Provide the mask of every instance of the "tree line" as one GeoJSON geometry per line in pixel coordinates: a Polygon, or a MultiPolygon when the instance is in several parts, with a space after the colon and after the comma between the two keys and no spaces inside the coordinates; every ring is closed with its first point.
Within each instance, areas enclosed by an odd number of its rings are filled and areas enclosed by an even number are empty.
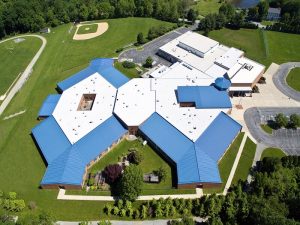
{"type": "Polygon", "coordinates": [[[54,27],[63,23],[67,23],[77,21],[81,21],[101,19],[115,18],[136,16],[137,17],[151,17],[172,22],[177,22],[179,17],[184,16],[193,1],[191,0],[50,0],[46,1],[32,0],[0,0],[0,38],[11,34],[29,32],[36,32],[48,25],[54,27]]]}
{"type": "Polygon", "coordinates": [[[231,188],[226,196],[213,194],[204,196],[198,199],[163,199],[148,201],[134,205],[130,200],[119,200],[112,204],[106,204],[103,211],[108,215],[138,219],[165,218],[173,218],[198,216],[208,219],[202,224],[209,225],[251,225],[255,224],[266,225],[300,225],[300,156],[287,156],[282,158],[271,158],[267,157],[257,163],[257,165],[252,172],[252,183],[239,181],[238,185],[231,188]]]}

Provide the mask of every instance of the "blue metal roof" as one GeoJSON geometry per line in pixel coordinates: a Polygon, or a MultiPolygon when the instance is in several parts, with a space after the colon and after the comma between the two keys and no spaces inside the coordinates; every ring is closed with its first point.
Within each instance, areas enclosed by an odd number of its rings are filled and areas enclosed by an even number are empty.
{"type": "Polygon", "coordinates": [[[189,150],[193,146],[193,142],[191,141],[184,135],[167,121],[158,114],[154,113],[138,128],[153,142],[171,158],[175,162],[181,159],[187,150],[189,150]]]}
{"type": "Polygon", "coordinates": [[[97,72],[104,78],[109,82],[116,88],[118,88],[124,84],[130,79],[128,78],[116,69],[114,67],[114,59],[104,58],[98,58],[100,59],[96,59],[92,60],[89,66],[83,70],[68,78],[62,81],[57,84],[58,88],[62,91],[64,91],[74,85],[88,77],[97,72]]]}
{"type": "Polygon", "coordinates": [[[221,112],[214,120],[210,125],[195,142],[198,148],[203,150],[196,153],[199,154],[203,151],[212,159],[217,162],[221,157],[240,131],[242,126],[225,113],[221,112]]]}
{"type": "Polygon", "coordinates": [[[230,80],[227,79],[223,77],[220,77],[216,79],[215,82],[214,86],[220,90],[227,90],[231,85],[231,84],[230,80]]]}
{"type": "Polygon", "coordinates": [[[63,149],[60,155],[53,160],[49,164],[41,184],[65,184],[80,185],[82,181],[85,170],[86,165],[96,158],[104,151],[124,135],[127,131],[119,122],[113,115],[73,145],[63,149]]]}
{"type": "Polygon", "coordinates": [[[66,149],[71,146],[71,144],[63,132],[53,116],[51,116],[44,120],[31,130],[34,137],[48,164],[49,164],[57,157],[66,149]]]}
{"type": "Polygon", "coordinates": [[[228,93],[225,91],[221,91],[212,86],[180,86],[177,88],[177,92],[178,102],[182,103],[187,102],[194,102],[197,109],[206,108],[206,109],[211,108],[230,108],[232,107],[230,99],[228,93]]]}
{"type": "Polygon", "coordinates": [[[56,94],[52,95],[49,95],[45,100],[43,103],[43,104],[39,111],[38,116],[41,117],[46,117],[52,115],[53,112],[61,96],[62,95],[56,94]]]}

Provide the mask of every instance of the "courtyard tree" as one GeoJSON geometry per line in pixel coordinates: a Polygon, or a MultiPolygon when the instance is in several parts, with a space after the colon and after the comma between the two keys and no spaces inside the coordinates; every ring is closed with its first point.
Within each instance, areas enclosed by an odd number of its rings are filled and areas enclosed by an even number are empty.
{"type": "Polygon", "coordinates": [[[142,162],[144,158],[142,153],[140,153],[142,152],[136,149],[131,149],[129,150],[130,152],[127,157],[130,162],[133,163],[137,165],[141,163],[142,162]]]}
{"type": "Polygon", "coordinates": [[[149,56],[149,58],[148,56],[145,62],[144,67],[149,68],[151,68],[153,63],[153,61],[152,57],[149,56]]]}
{"type": "Polygon", "coordinates": [[[275,120],[276,123],[279,128],[284,127],[286,127],[288,124],[288,120],[286,116],[284,114],[280,113],[276,115],[275,120]]]}
{"type": "Polygon", "coordinates": [[[122,168],[121,166],[117,164],[112,164],[114,165],[109,165],[104,169],[104,173],[107,183],[112,184],[116,182],[120,177],[121,176],[122,168]]]}
{"type": "Polygon", "coordinates": [[[141,194],[143,182],[143,176],[142,171],[138,166],[134,165],[129,165],[131,166],[126,167],[124,171],[123,175],[120,181],[120,197],[125,200],[128,200],[133,201],[137,199],[137,197],[141,194]]]}
{"type": "Polygon", "coordinates": [[[167,176],[167,171],[165,167],[161,166],[156,172],[155,170],[155,174],[159,177],[160,181],[165,181],[165,180],[167,176]]]}
{"type": "Polygon", "coordinates": [[[191,8],[191,10],[190,8],[187,14],[187,20],[192,22],[193,24],[197,18],[197,16],[198,16],[196,11],[195,10],[191,8]]]}

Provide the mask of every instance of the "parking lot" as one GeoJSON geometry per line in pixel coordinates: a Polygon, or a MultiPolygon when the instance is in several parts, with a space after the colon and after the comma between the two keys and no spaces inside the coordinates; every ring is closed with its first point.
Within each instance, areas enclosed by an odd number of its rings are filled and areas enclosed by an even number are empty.
{"type": "Polygon", "coordinates": [[[268,122],[269,121],[274,121],[276,114],[281,113],[288,116],[294,113],[300,114],[300,108],[277,108],[273,107],[267,108],[258,108],[257,107],[253,108],[247,109],[244,115],[244,118],[250,133],[257,141],[267,146],[281,148],[287,153],[293,155],[300,155],[300,129],[289,129],[281,128],[283,129],[273,130],[272,136],[263,131],[260,125],[268,122]]]}
{"type": "Polygon", "coordinates": [[[131,60],[135,63],[139,64],[143,64],[145,61],[147,57],[151,56],[154,61],[157,62],[154,64],[160,64],[165,65],[170,67],[171,63],[156,55],[157,52],[159,48],[174,39],[185,33],[191,29],[183,27],[172,31],[148,43],[144,45],[142,50],[132,49],[127,50],[123,52],[119,55],[119,59],[120,61],[125,60],[131,60]]]}

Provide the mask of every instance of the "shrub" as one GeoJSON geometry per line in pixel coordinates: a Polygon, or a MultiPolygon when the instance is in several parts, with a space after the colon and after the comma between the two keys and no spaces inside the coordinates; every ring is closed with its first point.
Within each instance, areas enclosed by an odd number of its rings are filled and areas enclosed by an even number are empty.
{"type": "Polygon", "coordinates": [[[113,224],[109,221],[107,220],[104,220],[100,221],[96,224],[99,225],[111,225],[113,224]]]}
{"type": "Polygon", "coordinates": [[[137,150],[134,150],[130,152],[127,157],[130,163],[133,163],[137,165],[141,163],[144,158],[142,153],[141,152],[137,150]]]}
{"type": "Polygon", "coordinates": [[[9,199],[14,200],[16,199],[17,195],[17,193],[15,192],[9,192],[8,195],[9,199]]]}
{"type": "Polygon", "coordinates": [[[127,167],[126,167],[124,171],[123,175],[120,181],[120,197],[125,200],[127,200],[134,201],[140,194],[142,190],[143,180],[143,175],[141,169],[135,165],[131,165],[127,167]]]}
{"type": "Polygon", "coordinates": [[[0,192],[0,198],[4,197],[4,193],[1,189],[0,192]]]}
{"type": "Polygon", "coordinates": [[[78,225],[87,225],[91,224],[87,221],[81,221],[83,222],[79,222],[78,225]]]}
{"type": "Polygon", "coordinates": [[[119,208],[115,206],[116,207],[113,207],[112,211],[113,215],[118,215],[120,210],[119,209],[119,208]]]}
{"type": "Polygon", "coordinates": [[[137,43],[140,44],[144,44],[146,41],[142,32],[140,32],[137,36],[137,43]]]}
{"type": "Polygon", "coordinates": [[[109,165],[104,169],[104,173],[107,183],[112,184],[116,182],[120,177],[122,172],[122,168],[121,166],[117,164],[112,164],[114,165],[109,165]]]}
{"type": "Polygon", "coordinates": [[[167,171],[165,167],[161,166],[156,172],[155,170],[155,174],[159,177],[160,181],[165,181],[167,175],[167,171]]]}
{"type": "Polygon", "coordinates": [[[134,210],[133,214],[133,218],[136,219],[140,218],[140,212],[137,208],[136,210],[134,210]]]}
{"type": "Polygon", "coordinates": [[[123,48],[118,48],[117,50],[116,48],[116,53],[119,53],[123,51],[125,49],[123,48]]]}
{"type": "Polygon", "coordinates": [[[290,119],[289,123],[291,127],[296,128],[300,126],[300,116],[296,114],[292,114],[291,116],[290,114],[290,119]]]}
{"type": "Polygon", "coordinates": [[[151,68],[153,63],[153,59],[149,56],[149,58],[148,56],[145,62],[144,65],[145,68],[151,68]]]}
{"type": "Polygon", "coordinates": [[[129,68],[135,68],[135,63],[131,62],[126,60],[127,61],[122,62],[122,66],[125,68],[131,69],[129,68]]]}
{"type": "Polygon", "coordinates": [[[111,204],[105,204],[104,208],[104,212],[108,215],[110,215],[113,207],[111,204]]]}

